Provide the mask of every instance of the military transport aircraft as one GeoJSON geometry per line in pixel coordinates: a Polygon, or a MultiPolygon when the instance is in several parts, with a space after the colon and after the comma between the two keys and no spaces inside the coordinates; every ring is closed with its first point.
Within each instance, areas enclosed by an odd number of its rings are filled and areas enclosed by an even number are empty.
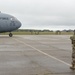
{"type": "Polygon", "coordinates": [[[21,22],[13,16],[12,16],[8,14],[2,13],[0,11],[0,33],[7,32],[9,32],[9,36],[12,37],[13,35],[11,32],[15,30],[16,30],[21,27],[21,22]]]}

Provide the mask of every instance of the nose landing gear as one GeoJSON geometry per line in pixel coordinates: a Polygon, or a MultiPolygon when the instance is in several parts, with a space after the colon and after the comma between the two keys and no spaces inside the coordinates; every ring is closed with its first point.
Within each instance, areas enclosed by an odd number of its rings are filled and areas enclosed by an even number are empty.
{"type": "Polygon", "coordinates": [[[9,37],[12,37],[14,35],[11,33],[9,33],[9,37]]]}

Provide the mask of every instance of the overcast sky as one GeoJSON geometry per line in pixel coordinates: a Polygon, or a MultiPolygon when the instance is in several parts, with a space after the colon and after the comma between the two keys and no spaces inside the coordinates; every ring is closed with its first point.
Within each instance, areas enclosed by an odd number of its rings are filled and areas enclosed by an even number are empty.
{"type": "Polygon", "coordinates": [[[22,24],[22,27],[20,28],[31,29],[51,29],[56,30],[61,29],[59,30],[66,29],[74,29],[75,27],[75,0],[0,0],[0,10],[1,12],[9,14],[14,16],[20,20],[22,24]]]}

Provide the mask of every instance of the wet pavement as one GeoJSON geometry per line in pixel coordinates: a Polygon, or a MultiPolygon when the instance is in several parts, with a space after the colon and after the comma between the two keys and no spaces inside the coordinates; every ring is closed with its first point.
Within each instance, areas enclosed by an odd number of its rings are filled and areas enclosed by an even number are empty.
{"type": "Polygon", "coordinates": [[[70,36],[66,35],[15,35],[11,38],[6,35],[0,35],[0,75],[75,75],[75,71],[73,71],[70,69],[69,68],[71,65],[71,55],[72,51],[71,46],[70,36]]]}

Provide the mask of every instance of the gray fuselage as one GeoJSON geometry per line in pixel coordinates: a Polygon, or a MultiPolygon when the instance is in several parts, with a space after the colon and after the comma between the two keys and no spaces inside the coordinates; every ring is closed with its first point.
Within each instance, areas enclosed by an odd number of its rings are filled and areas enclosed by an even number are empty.
{"type": "Polygon", "coordinates": [[[16,30],[21,27],[21,22],[14,17],[10,15],[2,13],[0,13],[0,33],[3,32],[11,32],[15,30],[16,30]]]}

